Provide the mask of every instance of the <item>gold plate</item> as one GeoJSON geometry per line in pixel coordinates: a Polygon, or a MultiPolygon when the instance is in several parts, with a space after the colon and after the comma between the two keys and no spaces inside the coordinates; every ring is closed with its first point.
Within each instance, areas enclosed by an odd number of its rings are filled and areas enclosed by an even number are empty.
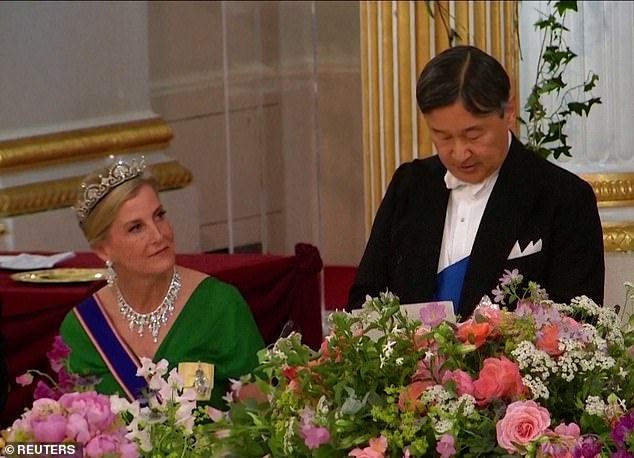
{"type": "Polygon", "coordinates": [[[15,281],[37,283],[62,283],[85,282],[101,280],[105,280],[105,269],[99,268],[51,268],[53,269],[36,270],[16,273],[9,277],[15,281]]]}

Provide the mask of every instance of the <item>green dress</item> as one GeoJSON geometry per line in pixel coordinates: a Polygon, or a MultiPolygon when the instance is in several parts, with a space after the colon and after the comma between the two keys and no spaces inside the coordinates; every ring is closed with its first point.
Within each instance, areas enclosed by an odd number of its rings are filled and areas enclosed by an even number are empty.
{"type": "MultiPolygon", "coordinates": [[[[169,363],[169,370],[178,366],[178,362],[206,362],[214,365],[214,386],[211,396],[211,405],[218,408],[226,408],[223,397],[229,389],[229,378],[237,379],[242,375],[252,372],[258,364],[256,352],[265,346],[248,306],[236,288],[213,278],[207,277],[197,286],[160,345],[153,359],[155,363],[165,358],[169,363]]],[[[63,340],[71,349],[69,360],[69,371],[82,375],[95,375],[101,380],[95,389],[100,393],[125,395],[123,390],[108,368],[73,311],[66,316],[61,326],[60,333],[63,340]]]]}

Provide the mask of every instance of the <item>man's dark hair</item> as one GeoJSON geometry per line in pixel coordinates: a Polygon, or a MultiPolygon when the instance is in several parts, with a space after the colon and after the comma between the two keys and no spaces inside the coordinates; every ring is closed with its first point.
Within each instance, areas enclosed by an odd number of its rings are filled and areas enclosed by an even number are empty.
{"type": "Polygon", "coordinates": [[[428,113],[434,109],[451,105],[458,101],[462,102],[466,110],[474,115],[487,114],[496,112],[503,116],[506,103],[509,99],[510,83],[508,75],[500,63],[494,58],[476,47],[463,45],[449,48],[431,59],[423,69],[418,80],[416,93],[418,105],[422,113],[428,113]]]}

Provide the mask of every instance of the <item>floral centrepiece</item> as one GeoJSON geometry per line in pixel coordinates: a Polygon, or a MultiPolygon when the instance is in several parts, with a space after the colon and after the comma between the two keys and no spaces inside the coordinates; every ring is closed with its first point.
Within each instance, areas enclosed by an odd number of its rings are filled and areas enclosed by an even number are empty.
{"type": "Polygon", "coordinates": [[[176,368],[167,373],[169,363],[164,359],[155,364],[147,358],[141,358],[141,365],[136,374],[148,379],[148,386],[141,398],[132,402],[116,395],[108,396],[96,393],[93,389],[99,380],[93,377],[82,377],[69,373],[67,367],[70,350],[58,335],[47,357],[57,380],[45,373],[32,370],[16,378],[19,384],[28,385],[35,381],[33,375],[37,375],[47,381],[39,380],[34,393],[35,400],[32,406],[3,433],[3,439],[7,442],[75,443],[82,446],[83,456],[96,458],[105,457],[210,457],[209,444],[213,436],[205,431],[204,424],[210,421],[205,408],[195,406],[196,391],[186,387],[176,368]]]}
{"type": "Polygon", "coordinates": [[[258,384],[268,401],[231,402],[229,412],[216,417],[210,429],[216,433],[213,448],[217,456],[264,457],[298,456],[333,457],[452,457],[520,456],[543,457],[634,457],[634,414],[630,410],[634,404],[634,332],[620,330],[620,320],[613,308],[600,307],[584,296],[562,305],[547,300],[547,293],[531,282],[523,295],[518,292],[523,277],[516,272],[507,272],[493,293],[498,305],[484,299],[470,319],[457,324],[442,320],[442,308],[433,306],[422,310],[420,320],[407,319],[394,295],[386,293],[377,298],[368,298],[359,315],[339,311],[331,315],[331,331],[318,353],[301,344],[297,333],[278,341],[273,347],[262,352],[258,384]],[[515,310],[508,312],[503,303],[515,303],[515,310]]]}
{"type": "Polygon", "coordinates": [[[8,442],[39,442],[54,443],[71,442],[83,445],[84,456],[97,457],[105,456],[138,457],[137,445],[126,437],[127,431],[121,418],[112,411],[109,397],[90,391],[63,394],[58,400],[47,398],[42,398],[35,400],[32,408],[19,419],[15,421],[7,437],[8,442]]]}

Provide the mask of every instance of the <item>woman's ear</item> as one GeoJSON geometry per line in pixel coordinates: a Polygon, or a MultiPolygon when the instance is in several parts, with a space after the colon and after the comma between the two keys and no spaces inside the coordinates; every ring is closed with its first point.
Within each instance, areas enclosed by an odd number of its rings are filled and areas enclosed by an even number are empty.
{"type": "Polygon", "coordinates": [[[108,260],[110,260],[110,255],[109,257],[108,250],[102,245],[104,244],[99,244],[92,247],[92,248],[95,253],[104,263],[108,260]]]}

